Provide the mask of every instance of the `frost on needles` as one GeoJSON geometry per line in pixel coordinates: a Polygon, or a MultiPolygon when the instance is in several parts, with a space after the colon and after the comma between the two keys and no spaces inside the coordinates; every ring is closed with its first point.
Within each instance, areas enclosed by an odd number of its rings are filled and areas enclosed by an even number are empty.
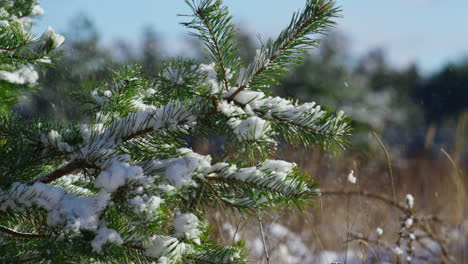
{"type": "MultiPolygon", "coordinates": [[[[138,66],[127,67],[116,73],[113,80],[78,96],[89,115],[90,122],[86,124],[52,122],[47,120],[25,121],[10,112],[2,111],[0,122],[0,174],[0,253],[1,262],[12,263],[49,261],[53,263],[137,262],[174,263],[245,263],[247,258],[242,242],[224,246],[212,241],[204,214],[208,208],[250,214],[264,210],[309,206],[317,194],[314,182],[293,163],[274,159],[279,141],[298,145],[316,144],[328,149],[342,147],[349,128],[347,119],[343,113],[324,108],[315,103],[302,103],[270,95],[269,89],[288,69],[301,61],[306,49],[318,45],[317,35],[325,33],[339,13],[333,1],[309,0],[303,10],[294,14],[291,23],[277,38],[266,42],[251,63],[246,64],[236,56],[235,29],[227,9],[221,1],[205,0],[187,1],[193,12],[185,26],[205,44],[209,63],[198,65],[190,60],[178,58],[167,62],[154,80],[143,78],[138,66]],[[200,155],[188,147],[187,137],[223,135],[226,152],[221,156],[200,155]]],[[[63,40],[50,30],[44,34],[56,48],[63,40]]]]}

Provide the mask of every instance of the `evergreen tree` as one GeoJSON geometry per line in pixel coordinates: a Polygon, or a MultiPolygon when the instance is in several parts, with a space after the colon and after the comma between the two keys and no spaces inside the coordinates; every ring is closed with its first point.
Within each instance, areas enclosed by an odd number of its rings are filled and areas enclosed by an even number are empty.
{"type": "Polygon", "coordinates": [[[0,262],[5,263],[147,263],[153,261],[160,263],[246,263],[242,242],[224,247],[212,240],[204,215],[207,208],[253,215],[264,210],[309,206],[318,193],[312,180],[293,163],[273,159],[278,140],[298,145],[317,144],[327,149],[343,146],[349,130],[348,122],[343,113],[322,108],[314,103],[303,104],[268,95],[269,86],[277,83],[289,67],[299,64],[307,49],[319,43],[312,35],[325,33],[339,13],[333,0],[308,0],[303,10],[294,14],[290,24],[277,37],[263,44],[246,68],[236,55],[235,29],[227,9],[220,0],[185,0],[193,12],[185,26],[204,43],[211,64],[198,65],[190,60],[179,58],[168,61],[157,76],[150,80],[142,76],[140,67],[126,67],[115,74],[112,82],[98,85],[79,98],[89,114],[90,124],[61,123],[44,120],[25,121],[10,113],[3,113],[0,119],[0,212],[0,262]],[[191,151],[186,142],[188,136],[223,135],[226,153],[218,157],[205,156],[191,151]]]}
{"type": "Polygon", "coordinates": [[[31,32],[32,18],[43,13],[42,9],[39,5],[39,0],[0,0],[0,109],[5,109],[17,102],[17,98],[22,90],[33,88],[37,82],[39,75],[35,67],[50,63],[50,58],[56,49],[60,47],[64,41],[64,37],[58,34],[50,27],[44,32],[40,38],[35,38],[31,32]]]}

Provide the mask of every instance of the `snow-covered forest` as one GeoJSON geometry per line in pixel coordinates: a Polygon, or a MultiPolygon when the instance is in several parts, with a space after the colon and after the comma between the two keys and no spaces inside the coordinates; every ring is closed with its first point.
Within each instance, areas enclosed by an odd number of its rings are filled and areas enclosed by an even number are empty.
{"type": "Polygon", "coordinates": [[[290,21],[272,38],[255,37],[242,25],[235,24],[228,3],[218,0],[185,0],[186,13],[178,18],[188,37],[182,40],[190,52],[175,55],[169,51],[154,28],[144,28],[139,40],[124,39],[105,42],[90,17],[80,14],[70,19],[69,31],[57,32],[53,24],[39,34],[32,33],[38,18],[49,15],[38,0],[0,1],[0,263],[328,263],[464,263],[468,261],[468,223],[465,210],[468,133],[468,60],[462,59],[447,63],[434,72],[424,72],[416,62],[403,67],[391,64],[383,47],[359,55],[351,54],[349,36],[335,28],[346,11],[334,0],[305,0],[303,8],[290,15],[290,21]]]}

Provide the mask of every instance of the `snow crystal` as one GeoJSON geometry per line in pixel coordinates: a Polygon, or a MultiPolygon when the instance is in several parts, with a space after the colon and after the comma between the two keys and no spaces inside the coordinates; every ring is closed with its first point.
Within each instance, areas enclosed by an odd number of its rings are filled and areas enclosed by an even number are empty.
{"type": "Polygon", "coordinates": [[[30,65],[26,65],[24,66],[18,70],[13,72],[5,71],[0,71],[0,79],[11,83],[18,84],[35,85],[39,77],[38,73],[30,65]]]}
{"type": "Polygon", "coordinates": [[[185,237],[189,239],[193,239],[198,237],[199,236],[201,231],[198,229],[199,221],[197,217],[194,214],[190,213],[186,213],[188,214],[183,214],[177,215],[175,219],[173,220],[173,224],[175,231],[175,236],[180,237],[185,237]]]}
{"type": "Polygon", "coordinates": [[[406,200],[408,208],[411,208],[409,209],[413,208],[414,204],[414,199],[413,195],[409,194],[406,195],[406,200]]]}
{"type": "Polygon", "coordinates": [[[349,173],[347,178],[350,183],[355,184],[357,180],[357,179],[354,175],[354,171],[352,170],[351,169],[350,173],[349,173]]]}
{"type": "Polygon", "coordinates": [[[108,228],[104,226],[100,226],[96,233],[96,234],[95,238],[91,241],[91,245],[94,251],[101,253],[102,249],[102,246],[107,243],[112,243],[118,245],[122,245],[123,241],[121,237],[115,230],[111,229],[108,228]]]}

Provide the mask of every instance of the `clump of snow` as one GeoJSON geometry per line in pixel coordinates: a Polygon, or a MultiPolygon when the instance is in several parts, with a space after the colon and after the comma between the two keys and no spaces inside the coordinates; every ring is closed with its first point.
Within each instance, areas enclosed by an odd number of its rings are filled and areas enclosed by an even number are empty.
{"type": "Polygon", "coordinates": [[[174,255],[178,255],[185,250],[185,244],[179,242],[176,238],[168,236],[164,236],[154,235],[150,240],[149,245],[147,245],[145,251],[146,255],[152,257],[157,258],[170,256],[174,255]]]}
{"type": "Polygon", "coordinates": [[[198,218],[193,214],[192,213],[189,213],[185,214],[181,214],[177,215],[173,221],[173,224],[175,231],[174,235],[177,237],[185,237],[189,239],[195,239],[199,236],[201,232],[198,228],[199,222],[198,218]]]}
{"type": "Polygon", "coordinates": [[[350,183],[355,184],[357,180],[357,179],[354,175],[354,171],[352,170],[351,169],[350,173],[349,173],[347,178],[350,183]]]}
{"type": "Polygon", "coordinates": [[[11,72],[7,71],[0,71],[0,79],[11,83],[23,85],[25,84],[28,85],[32,85],[36,84],[37,80],[38,80],[39,76],[36,70],[34,70],[32,66],[28,65],[26,65],[15,71],[11,72]]]}
{"type": "MultiPolygon", "coordinates": [[[[211,156],[205,156],[195,153],[190,150],[185,149],[188,150],[183,157],[164,160],[154,160],[147,166],[146,170],[153,171],[164,170],[164,176],[168,183],[178,189],[179,189],[186,185],[193,185],[196,183],[191,179],[195,175],[202,176],[204,172],[211,168],[211,156]]],[[[185,150],[181,149],[179,153],[185,150]]]]}
{"type": "Polygon", "coordinates": [[[137,196],[133,198],[129,199],[129,203],[134,206],[134,212],[137,214],[141,215],[143,214],[147,216],[147,219],[149,219],[153,216],[154,212],[158,209],[162,201],[162,199],[158,196],[152,196],[148,197],[146,194],[142,196],[137,196]]]}
{"type": "Polygon", "coordinates": [[[47,135],[43,134],[41,134],[41,142],[46,146],[52,145],[59,149],[60,151],[71,152],[73,151],[73,149],[68,143],[64,142],[61,135],[55,130],[51,130],[47,135]]]}
{"type": "Polygon", "coordinates": [[[214,94],[218,93],[221,89],[220,85],[217,80],[217,74],[215,68],[215,62],[208,64],[200,64],[198,70],[202,73],[206,74],[206,77],[205,82],[209,87],[211,89],[211,93],[214,94]]]}
{"type": "Polygon", "coordinates": [[[239,93],[238,93],[234,99],[235,100],[240,103],[245,105],[255,102],[255,100],[261,99],[265,97],[265,95],[263,92],[247,90],[245,90],[239,93]]]}
{"type": "Polygon", "coordinates": [[[119,245],[123,244],[123,240],[119,234],[114,230],[108,228],[104,226],[100,226],[98,230],[96,231],[96,235],[94,239],[91,241],[91,245],[94,251],[95,251],[101,254],[103,245],[107,243],[111,243],[114,244],[119,245]]]}
{"type": "Polygon", "coordinates": [[[393,252],[397,255],[399,256],[403,254],[404,253],[402,249],[400,247],[396,246],[393,248],[393,252]]]}
{"type": "Polygon", "coordinates": [[[234,129],[234,131],[239,139],[240,140],[258,140],[264,138],[267,133],[271,130],[269,123],[267,121],[256,116],[254,116],[244,120],[231,123],[231,125],[234,129]]]}
{"type": "Polygon", "coordinates": [[[414,199],[413,195],[409,194],[408,195],[407,193],[406,198],[407,207],[411,209],[412,207],[413,209],[414,203],[414,199]]]}
{"type": "Polygon", "coordinates": [[[35,5],[32,10],[31,12],[31,16],[35,16],[42,15],[45,13],[42,7],[38,5],[35,5]]]}
{"type": "Polygon", "coordinates": [[[284,181],[287,175],[289,175],[292,171],[292,169],[297,165],[294,163],[292,163],[281,160],[273,160],[267,159],[263,164],[260,169],[273,174],[276,180],[279,181],[284,181]]]}
{"type": "Polygon", "coordinates": [[[235,105],[233,101],[229,102],[225,100],[221,100],[217,106],[218,111],[222,112],[224,115],[228,117],[239,116],[246,113],[245,112],[241,107],[235,105]]]}
{"type": "Polygon", "coordinates": [[[405,221],[405,224],[406,228],[410,228],[413,224],[413,222],[414,222],[412,217],[409,218],[408,217],[405,221]]]}
{"type": "Polygon", "coordinates": [[[137,166],[133,166],[129,164],[131,159],[129,155],[120,155],[114,158],[108,163],[110,163],[97,177],[94,183],[96,187],[104,189],[109,192],[113,192],[115,191],[129,181],[143,175],[143,171],[141,167],[137,166]]]}
{"type": "Polygon", "coordinates": [[[63,35],[57,34],[53,28],[49,26],[46,31],[42,34],[41,39],[45,40],[49,40],[49,38],[52,42],[52,48],[54,49],[58,48],[64,43],[65,39],[63,35]]]}
{"type": "Polygon", "coordinates": [[[376,232],[379,237],[382,236],[384,231],[383,230],[381,227],[378,227],[376,230],[376,232]]]}

